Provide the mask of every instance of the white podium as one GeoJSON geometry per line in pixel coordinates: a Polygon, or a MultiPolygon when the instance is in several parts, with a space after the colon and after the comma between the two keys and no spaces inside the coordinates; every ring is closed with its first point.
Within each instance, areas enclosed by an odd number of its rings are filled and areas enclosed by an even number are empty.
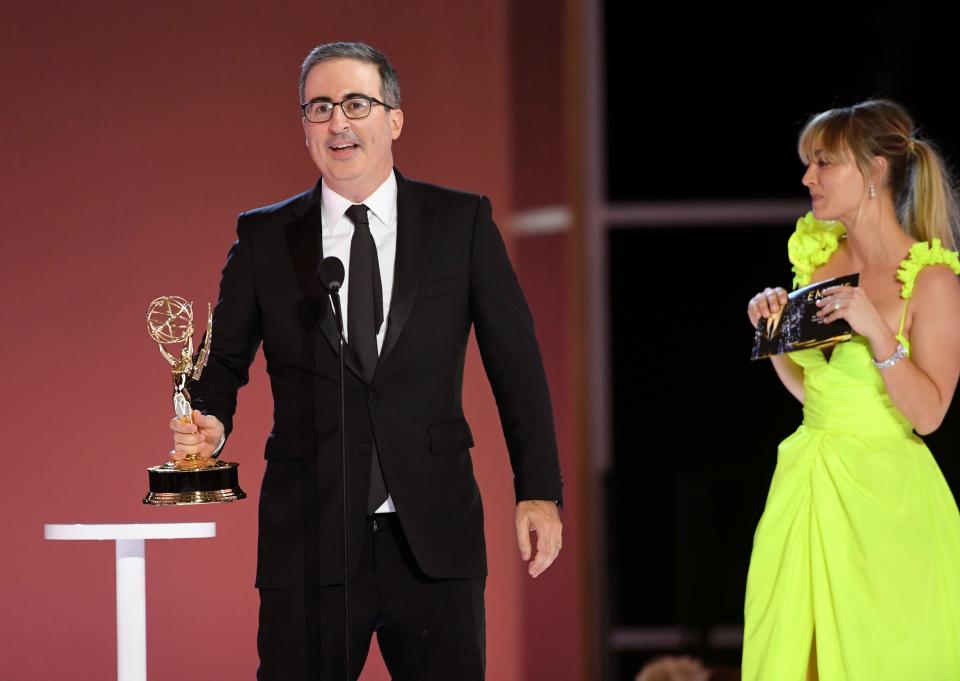
{"type": "Polygon", "coordinates": [[[119,681],[146,681],[146,609],[145,586],[145,539],[158,539],[210,538],[216,536],[216,525],[212,522],[199,523],[113,524],[45,524],[44,535],[47,540],[114,540],[116,544],[117,667],[119,681]]]}

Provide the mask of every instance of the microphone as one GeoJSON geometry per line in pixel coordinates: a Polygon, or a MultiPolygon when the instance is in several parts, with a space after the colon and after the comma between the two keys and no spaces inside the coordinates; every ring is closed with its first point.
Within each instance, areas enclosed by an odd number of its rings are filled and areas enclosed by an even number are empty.
{"type": "Polygon", "coordinates": [[[339,292],[345,277],[345,269],[341,260],[334,256],[323,258],[318,267],[317,278],[329,295],[332,303],[339,335],[343,341],[343,326],[342,313],[339,292]]]}
{"type": "Polygon", "coordinates": [[[318,267],[317,276],[320,283],[328,293],[333,294],[338,292],[342,285],[345,277],[345,269],[341,259],[331,256],[323,259],[318,267]]]}

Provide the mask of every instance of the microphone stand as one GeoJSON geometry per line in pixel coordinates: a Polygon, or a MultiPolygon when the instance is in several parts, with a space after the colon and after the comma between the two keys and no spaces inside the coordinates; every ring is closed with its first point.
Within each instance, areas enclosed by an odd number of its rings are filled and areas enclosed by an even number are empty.
{"type": "Polygon", "coordinates": [[[323,259],[318,267],[317,276],[321,284],[330,296],[337,325],[339,344],[339,387],[340,409],[339,419],[342,472],[343,518],[343,569],[344,579],[345,671],[346,681],[352,681],[350,626],[350,562],[349,539],[346,428],[345,383],[345,343],[342,312],[339,292],[345,279],[345,271],[342,261],[332,256],[323,259]]]}
{"type": "Polygon", "coordinates": [[[343,330],[341,304],[339,294],[340,282],[332,282],[329,288],[329,293],[333,306],[338,330],[339,348],[340,437],[342,468],[343,521],[344,565],[345,647],[346,681],[352,681],[350,633],[350,592],[349,573],[350,565],[348,517],[348,498],[346,442],[346,419],[344,369],[345,363],[344,357],[345,347],[343,330]]]}

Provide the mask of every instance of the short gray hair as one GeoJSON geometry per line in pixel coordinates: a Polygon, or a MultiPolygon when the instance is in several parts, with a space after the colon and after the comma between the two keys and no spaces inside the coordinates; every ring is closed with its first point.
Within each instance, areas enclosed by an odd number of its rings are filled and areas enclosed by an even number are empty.
{"type": "Polygon", "coordinates": [[[322,62],[335,59],[351,59],[375,65],[378,69],[381,78],[384,103],[391,107],[399,108],[401,103],[400,87],[397,74],[384,53],[369,45],[361,42],[335,42],[320,45],[311,50],[302,65],[299,80],[299,88],[300,102],[304,103],[304,90],[307,77],[313,67],[322,62]]]}

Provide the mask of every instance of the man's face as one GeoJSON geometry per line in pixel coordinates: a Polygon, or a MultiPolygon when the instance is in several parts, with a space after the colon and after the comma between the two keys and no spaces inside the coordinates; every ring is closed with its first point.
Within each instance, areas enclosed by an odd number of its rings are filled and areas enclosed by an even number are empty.
{"type": "MultiPolygon", "coordinates": [[[[374,104],[368,117],[360,119],[348,119],[340,106],[334,107],[331,119],[321,124],[302,120],[308,150],[328,186],[339,194],[356,202],[364,201],[387,177],[393,168],[392,141],[400,137],[403,121],[402,111],[374,104]]],[[[304,86],[304,102],[319,100],[338,102],[353,95],[366,95],[384,102],[380,75],[375,65],[352,59],[327,60],[314,66],[308,74],[304,86]]]]}

